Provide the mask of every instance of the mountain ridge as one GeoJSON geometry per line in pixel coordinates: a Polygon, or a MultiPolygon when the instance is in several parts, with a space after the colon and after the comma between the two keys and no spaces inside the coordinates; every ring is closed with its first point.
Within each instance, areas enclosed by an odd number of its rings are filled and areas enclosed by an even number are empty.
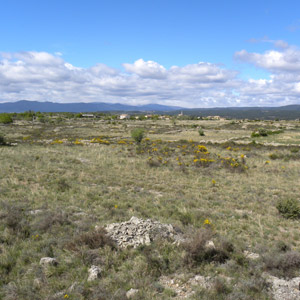
{"type": "Polygon", "coordinates": [[[138,106],[134,106],[117,103],[94,102],[90,103],[69,103],[45,102],[22,100],[15,102],[8,102],[0,103],[0,112],[14,113],[18,113],[27,111],[54,112],[71,112],[75,113],[86,112],[94,112],[117,111],[161,111],[163,112],[184,109],[182,107],[174,106],[169,106],[157,104],[150,104],[138,106]]]}
{"type": "Polygon", "coordinates": [[[277,107],[224,107],[202,108],[186,108],[175,106],[171,106],[156,104],[151,104],[135,106],[117,103],[94,102],[90,103],[69,103],[45,102],[22,100],[15,102],[8,102],[0,103],[0,113],[19,113],[27,111],[54,112],[69,112],[73,113],[96,112],[108,112],[121,113],[125,112],[140,113],[167,113],[171,115],[176,115],[182,112],[186,115],[191,116],[204,117],[216,115],[227,118],[248,119],[300,119],[300,105],[296,104],[277,107]]]}

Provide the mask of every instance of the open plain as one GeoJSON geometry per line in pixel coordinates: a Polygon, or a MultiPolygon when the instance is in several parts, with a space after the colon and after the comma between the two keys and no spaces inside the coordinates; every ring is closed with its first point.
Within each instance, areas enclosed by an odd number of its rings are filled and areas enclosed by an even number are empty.
{"type": "Polygon", "coordinates": [[[0,125],[0,132],[7,144],[0,146],[0,299],[7,299],[179,299],[300,299],[297,280],[290,280],[300,275],[299,193],[300,189],[300,121],[198,120],[171,119],[163,120],[111,120],[107,118],[91,119],[48,116],[44,121],[15,120],[12,124],[0,125]],[[138,144],[130,135],[135,128],[144,129],[143,140],[138,144]],[[284,279],[288,290],[276,289],[275,280],[284,279]]]}

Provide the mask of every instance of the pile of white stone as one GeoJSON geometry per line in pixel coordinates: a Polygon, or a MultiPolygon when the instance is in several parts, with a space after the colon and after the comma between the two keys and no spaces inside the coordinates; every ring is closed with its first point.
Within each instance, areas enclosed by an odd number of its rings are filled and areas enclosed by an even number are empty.
{"type": "Polygon", "coordinates": [[[174,227],[170,224],[163,224],[157,221],[154,221],[150,219],[144,220],[133,216],[130,220],[125,222],[119,223],[113,223],[106,226],[106,230],[108,234],[116,243],[120,248],[125,248],[131,246],[135,248],[141,245],[149,245],[153,241],[158,238],[169,239],[173,240],[175,243],[179,243],[183,241],[182,234],[174,229],[174,227]]]}
{"type": "Polygon", "coordinates": [[[300,277],[296,277],[289,280],[281,279],[270,275],[266,273],[263,275],[266,277],[267,281],[271,286],[271,291],[275,300],[300,300],[300,277]]]}

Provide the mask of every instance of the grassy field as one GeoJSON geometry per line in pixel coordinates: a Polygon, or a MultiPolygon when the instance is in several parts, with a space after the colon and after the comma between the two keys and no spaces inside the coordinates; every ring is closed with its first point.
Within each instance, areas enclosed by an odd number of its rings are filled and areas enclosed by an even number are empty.
{"type": "Polygon", "coordinates": [[[8,145],[0,146],[0,299],[126,299],[125,293],[132,288],[139,290],[134,299],[168,299],[177,297],[174,291],[162,285],[160,279],[164,276],[172,278],[182,274],[184,282],[196,275],[210,276],[214,283],[210,289],[193,286],[195,293],[188,299],[272,299],[262,274],[266,271],[280,277],[299,276],[300,253],[299,211],[295,207],[293,218],[286,218],[277,210],[278,204],[288,200],[299,201],[300,181],[300,123],[296,121],[205,121],[171,120],[117,121],[76,119],[54,121],[50,123],[19,121],[6,125],[0,125],[0,131],[8,145]],[[133,216],[171,224],[183,232],[188,242],[178,245],[166,240],[158,240],[149,245],[136,248],[118,249],[102,239],[98,244],[95,226],[103,227],[113,222],[128,221],[133,216]],[[91,265],[99,265],[103,270],[100,280],[87,282],[88,270],[91,265]],[[216,243],[216,253],[199,256],[199,252],[204,252],[203,243],[211,239],[216,243]],[[131,131],[135,128],[143,128],[146,136],[138,146],[131,137],[131,131]],[[41,257],[55,257],[60,264],[45,269],[39,264],[41,257]],[[268,136],[251,137],[252,132],[263,128],[269,132],[268,136]],[[259,254],[260,258],[256,260],[247,259],[245,251],[259,254]],[[203,128],[205,136],[199,136],[198,129],[203,128]],[[93,243],[85,241],[87,236],[93,243]]]}

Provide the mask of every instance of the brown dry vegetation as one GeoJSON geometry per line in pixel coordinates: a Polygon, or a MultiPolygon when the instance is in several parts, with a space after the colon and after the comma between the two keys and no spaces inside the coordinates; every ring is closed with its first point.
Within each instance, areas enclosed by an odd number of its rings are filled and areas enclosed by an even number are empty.
{"type": "Polygon", "coordinates": [[[187,277],[196,275],[232,277],[231,284],[217,280],[213,288],[205,293],[199,287],[194,297],[204,299],[272,299],[260,274],[266,270],[283,276],[298,275],[289,261],[299,263],[300,241],[299,220],[285,218],[277,211],[278,202],[291,198],[299,201],[300,171],[299,147],[300,143],[300,123],[295,121],[261,122],[233,121],[200,121],[176,120],[176,124],[167,120],[123,121],[89,120],[76,119],[46,124],[22,121],[1,125],[0,129],[9,145],[0,146],[0,298],[7,299],[100,299],[124,299],[124,294],[131,288],[139,289],[138,299],[169,299],[174,294],[158,285],[159,276],[185,273],[187,277]],[[176,246],[167,241],[157,241],[152,245],[139,248],[118,250],[110,240],[106,239],[104,231],[95,232],[95,225],[102,227],[109,223],[127,221],[131,216],[150,218],[179,227],[188,238],[195,237],[188,245],[176,246]],[[100,264],[104,271],[100,280],[95,282],[87,282],[87,269],[93,264],[100,264]],[[210,237],[216,245],[216,252],[205,254],[204,243],[208,237],[203,232],[205,220],[210,221],[210,237]],[[265,128],[269,130],[284,129],[280,134],[251,138],[251,133],[258,128],[265,128]],[[58,266],[43,270],[39,264],[40,257],[55,257],[59,262],[58,266]],[[135,128],[144,128],[146,138],[137,146],[131,137],[131,131],[135,128]],[[261,254],[262,258],[255,262],[249,261],[243,254],[244,249],[261,254]],[[275,246],[282,242],[290,249],[285,252],[275,246]],[[201,125],[206,136],[199,136],[198,129],[201,125]]]}

